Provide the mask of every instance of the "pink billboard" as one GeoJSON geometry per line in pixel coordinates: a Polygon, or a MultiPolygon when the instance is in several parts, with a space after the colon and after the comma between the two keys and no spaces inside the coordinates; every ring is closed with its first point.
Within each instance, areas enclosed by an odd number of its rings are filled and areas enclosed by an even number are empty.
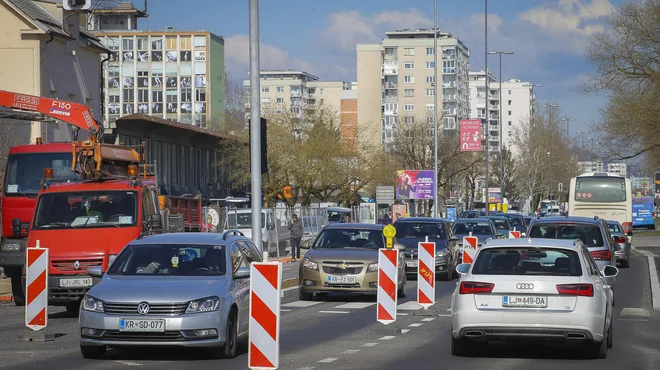
{"type": "Polygon", "coordinates": [[[467,151],[482,151],[482,144],[481,140],[482,134],[482,124],[480,119],[466,119],[460,121],[460,144],[462,152],[467,151]]]}

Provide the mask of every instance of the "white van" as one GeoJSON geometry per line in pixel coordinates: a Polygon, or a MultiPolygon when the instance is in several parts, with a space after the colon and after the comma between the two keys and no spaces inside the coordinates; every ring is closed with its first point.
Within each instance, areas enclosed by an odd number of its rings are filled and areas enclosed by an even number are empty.
{"type": "MultiPolygon", "coordinates": [[[[275,214],[272,209],[262,209],[262,217],[261,221],[262,229],[263,251],[268,251],[269,254],[275,254],[279,245],[281,256],[286,248],[290,233],[287,226],[288,221],[285,215],[278,212],[275,214]]],[[[252,210],[249,208],[229,210],[227,216],[227,229],[236,229],[242,232],[248,238],[252,238],[252,210]]]]}

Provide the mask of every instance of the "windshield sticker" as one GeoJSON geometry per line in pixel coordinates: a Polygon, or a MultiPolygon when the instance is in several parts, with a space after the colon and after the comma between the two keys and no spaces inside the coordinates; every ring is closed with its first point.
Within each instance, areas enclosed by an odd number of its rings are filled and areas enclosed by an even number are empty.
{"type": "Polygon", "coordinates": [[[96,223],[100,220],[98,216],[80,216],[75,219],[71,224],[72,227],[78,226],[91,225],[96,223]]]}
{"type": "Polygon", "coordinates": [[[118,223],[121,224],[132,224],[133,222],[133,217],[131,216],[119,216],[118,219],[118,223]]]}
{"type": "Polygon", "coordinates": [[[218,245],[216,245],[215,244],[214,249],[222,249],[222,246],[218,245]]]}
{"type": "Polygon", "coordinates": [[[18,193],[19,191],[19,185],[15,184],[9,184],[8,183],[6,192],[9,193],[18,193]]]}
{"type": "Polygon", "coordinates": [[[171,258],[172,267],[177,268],[179,263],[179,258],[176,256],[175,256],[171,258]]]}

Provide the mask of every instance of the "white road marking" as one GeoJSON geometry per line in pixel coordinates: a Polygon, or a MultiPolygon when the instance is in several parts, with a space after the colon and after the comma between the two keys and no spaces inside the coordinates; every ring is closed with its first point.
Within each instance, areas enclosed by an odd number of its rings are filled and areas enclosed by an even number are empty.
{"type": "Polygon", "coordinates": [[[422,308],[416,301],[411,301],[404,303],[397,306],[397,309],[402,310],[418,310],[422,308]]]}
{"type": "Polygon", "coordinates": [[[409,329],[401,329],[401,333],[404,334],[409,332],[411,330],[409,329]]]}
{"type": "Polygon", "coordinates": [[[439,314],[438,317],[451,317],[451,315],[449,314],[439,314]]]}
{"type": "Polygon", "coordinates": [[[343,354],[352,354],[356,353],[360,351],[359,349],[350,349],[345,351],[344,350],[343,354]]]}
{"type": "Polygon", "coordinates": [[[424,325],[421,323],[412,323],[414,324],[410,324],[409,327],[418,327],[424,325]]]}
{"type": "Polygon", "coordinates": [[[424,322],[429,322],[435,320],[435,318],[425,318],[421,320],[424,322]]]}
{"type": "Polygon", "coordinates": [[[141,366],[143,365],[135,362],[134,362],[123,360],[117,360],[114,362],[128,366],[141,366]]]}
{"type": "Polygon", "coordinates": [[[377,345],[379,343],[366,343],[362,345],[365,347],[372,347],[377,345]]]}
{"type": "Polygon", "coordinates": [[[376,305],[376,302],[351,302],[334,307],[334,309],[361,309],[376,305]]]}
{"type": "Polygon", "coordinates": [[[320,313],[337,314],[347,314],[351,312],[349,311],[325,311],[321,310],[323,311],[317,311],[320,313]]]}
{"type": "Polygon", "coordinates": [[[330,363],[335,361],[339,358],[328,358],[318,361],[320,363],[330,363]]]}
{"type": "Polygon", "coordinates": [[[293,310],[290,309],[280,309],[281,312],[289,312],[293,310]]]}
{"type": "Polygon", "coordinates": [[[660,311],[660,282],[658,276],[654,257],[648,256],[649,272],[651,285],[651,289],[653,308],[660,311]]]}
{"type": "Polygon", "coordinates": [[[620,316],[624,316],[643,317],[647,317],[651,316],[651,314],[647,309],[639,308],[634,308],[626,307],[621,310],[620,316]]]}
{"type": "Polygon", "coordinates": [[[618,321],[624,321],[641,322],[647,322],[650,320],[646,319],[631,319],[619,318],[618,321]]]}
{"type": "Polygon", "coordinates": [[[390,340],[396,337],[394,336],[385,336],[381,338],[378,339],[381,340],[390,340]]]}
{"type": "Polygon", "coordinates": [[[407,313],[397,313],[397,316],[406,316],[409,314],[407,313]]]}
{"type": "Polygon", "coordinates": [[[281,305],[281,307],[304,308],[320,304],[323,302],[303,301],[294,301],[292,302],[286,303],[281,305]]]}

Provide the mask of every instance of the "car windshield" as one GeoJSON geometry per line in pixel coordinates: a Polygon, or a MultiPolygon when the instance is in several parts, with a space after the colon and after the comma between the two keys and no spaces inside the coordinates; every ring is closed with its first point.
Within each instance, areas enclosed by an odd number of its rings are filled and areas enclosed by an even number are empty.
{"type": "Polygon", "coordinates": [[[17,196],[34,195],[38,194],[41,188],[41,182],[44,168],[52,168],[55,180],[75,180],[79,179],[79,175],[71,171],[71,163],[72,157],[70,151],[62,153],[20,153],[9,155],[4,184],[4,191],[6,196],[17,196]]]}
{"type": "Polygon", "coordinates": [[[325,229],[317,239],[314,245],[314,248],[363,248],[376,249],[384,247],[384,239],[382,234],[382,230],[342,229],[325,229]]]}
{"type": "Polygon", "coordinates": [[[494,233],[489,222],[481,221],[457,221],[453,226],[452,230],[454,234],[466,235],[471,232],[476,235],[490,235],[494,234],[494,233]]]}
{"type": "Polygon", "coordinates": [[[137,225],[137,191],[85,191],[83,192],[70,192],[44,193],[39,198],[35,215],[33,229],[69,229],[101,227],[124,227],[137,225]]]}
{"type": "Polygon", "coordinates": [[[420,222],[398,222],[394,224],[397,231],[397,238],[400,239],[423,238],[427,236],[431,239],[445,239],[445,231],[442,223],[420,222]]]}
{"type": "Polygon", "coordinates": [[[498,230],[501,229],[508,230],[509,228],[509,224],[507,219],[494,219],[496,218],[492,219],[492,220],[498,230]]]}
{"type": "Polygon", "coordinates": [[[621,233],[621,227],[617,224],[608,223],[608,227],[610,232],[613,233],[621,233]]]}
{"type": "Polygon", "coordinates": [[[582,272],[579,257],[575,251],[569,250],[546,248],[523,248],[495,248],[482,250],[474,263],[472,274],[477,275],[531,275],[554,276],[581,276],[582,272]]]}
{"type": "Polygon", "coordinates": [[[548,208],[549,207],[553,205],[555,203],[549,202],[544,202],[546,201],[542,202],[540,208],[542,212],[545,212],[548,208]]]}
{"type": "MultiPolygon", "coordinates": [[[[240,229],[246,229],[252,227],[252,214],[244,212],[245,213],[231,213],[231,210],[227,217],[228,221],[229,228],[240,229]]],[[[262,227],[265,227],[265,216],[262,212],[261,223],[262,227]]]]}
{"type": "Polygon", "coordinates": [[[604,242],[600,228],[596,225],[578,224],[537,223],[532,226],[529,235],[530,238],[566,239],[571,240],[579,239],[588,247],[600,247],[604,246],[604,242]]]}
{"type": "Polygon", "coordinates": [[[183,244],[171,245],[149,244],[147,245],[128,245],[117,257],[108,270],[108,275],[144,275],[209,276],[217,276],[224,275],[226,271],[225,247],[216,245],[187,245],[183,244]]]}
{"type": "Polygon", "coordinates": [[[524,228],[523,222],[523,218],[522,217],[508,216],[503,216],[507,218],[511,227],[515,227],[519,229],[520,231],[520,228],[524,228]]]}

